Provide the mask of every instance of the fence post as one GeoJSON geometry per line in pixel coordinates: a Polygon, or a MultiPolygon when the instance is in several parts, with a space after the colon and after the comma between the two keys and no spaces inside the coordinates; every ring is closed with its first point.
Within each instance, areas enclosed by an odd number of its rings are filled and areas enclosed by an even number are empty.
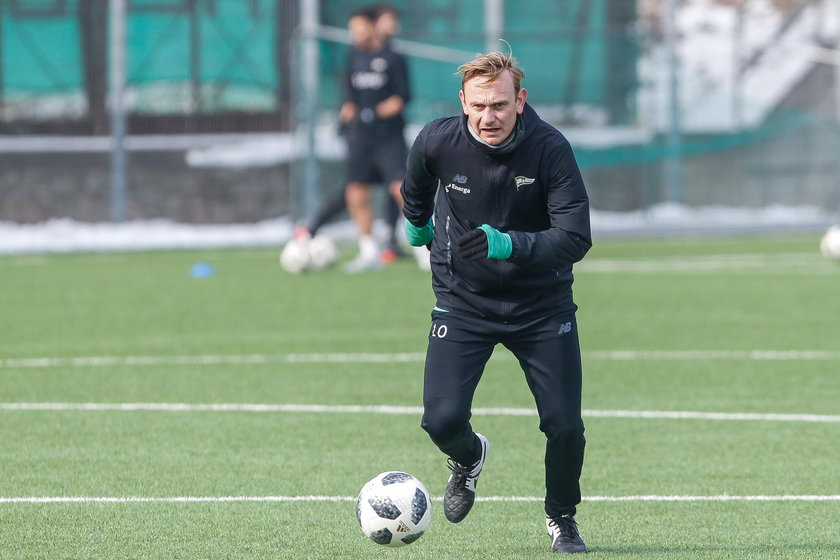
{"type": "Polygon", "coordinates": [[[502,49],[498,42],[502,37],[504,26],[504,0],[484,0],[484,13],[485,52],[501,51],[502,49]]]}
{"type": "Polygon", "coordinates": [[[109,129],[107,105],[107,46],[108,42],[107,31],[107,17],[108,0],[81,0],[79,4],[78,12],[79,32],[82,43],[82,65],[85,97],[86,97],[90,124],[89,129],[92,134],[97,135],[107,134],[109,129]]]}
{"type": "MultiPolygon", "coordinates": [[[[199,9],[199,3],[195,0],[190,0],[188,5],[189,13],[189,37],[190,51],[189,55],[190,75],[191,109],[194,116],[199,117],[203,112],[202,77],[202,58],[201,27],[201,17],[199,9]]],[[[194,122],[199,121],[196,118],[194,122]]]]}
{"type": "Polygon", "coordinates": [[[840,123],[840,51],[836,50],[840,48],[840,30],[837,29],[840,24],[840,0],[830,0],[827,6],[828,14],[827,12],[825,20],[830,20],[834,25],[835,30],[834,47],[835,51],[834,64],[835,90],[835,118],[837,123],[840,123]]]}
{"type": "Polygon", "coordinates": [[[303,94],[303,110],[304,116],[302,125],[305,130],[305,136],[306,142],[304,172],[303,215],[311,218],[317,212],[319,176],[317,156],[316,131],[318,113],[319,89],[319,75],[320,63],[318,37],[319,13],[319,0],[301,0],[300,13],[300,24],[302,32],[302,59],[301,63],[303,94]]]}
{"type": "Polygon", "coordinates": [[[668,56],[669,98],[669,118],[667,139],[666,182],[668,190],[668,201],[674,203],[682,203],[681,130],[679,71],[677,15],[677,0],[668,0],[666,22],[666,39],[668,56]]]}
{"type": "Polygon", "coordinates": [[[125,69],[126,59],[126,5],[125,0],[110,0],[110,39],[111,59],[110,63],[111,83],[111,135],[112,139],[111,158],[111,205],[112,221],[121,222],[125,219],[126,196],[126,179],[125,126],[124,90],[126,73],[125,69]]]}
{"type": "Polygon", "coordinates": [[[0,111],[2,111],[4,103],[4,70],[3,66],[4,58],[4,51],[3,46],[4,42],[3,35],[3,24],[4,4],[0,2],[0,111]]]}

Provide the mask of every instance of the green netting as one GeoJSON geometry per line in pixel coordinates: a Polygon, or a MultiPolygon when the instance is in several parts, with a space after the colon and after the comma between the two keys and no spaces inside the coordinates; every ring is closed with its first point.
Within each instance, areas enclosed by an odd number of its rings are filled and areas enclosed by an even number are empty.
{"type": "Polygon", "coordinates": [[[275,23],[272,19],[275,0],[263,0],[255,4],[244,2],[217,2],[214,11],[199,10],[195,19],[188,14],[144,12],[130,14],[128,30],[128,78],[131,83],[190,80],[193,67],[203,81],[228,81],[271,89],[276,87],[274,56],[275,23]],[[193,53],[192,33],[197,33],[196,54],[193,53]],[[190,58],[198,55],[196,61],[190,58]]]}
{"type": "MultiPolygon", "coordinates": [[[[505,1],[504,24],[504,37],[510,44],[515,56],[526,70],[526,85],[532,103],[545,105],[568,104],[605,104],[608,97],[606,90],[610,87],[606,46],[616,33],[626,36],[623,30],[608,30],[606,14],[607,0],[567,0],[562,2],[543,0],[532,0],[526,3],[505,1]]],[[[471,53],[485,51],[485,39],[482,28],[485,1],[481,0],[417,2],[404,0],[392,3],[403,13],[401,38],[452,48],[471,53]]],[[[458,64],[423,59],[417,56],[410,56],[412,83],[416,98],[433,105],[451,104],[453,91],[457,91],[459,81],[451,77],[458,64]]],[[[334,79],[342,70],[346,45],[326,44],[322,48],[325,69],[322,102],[329,105],[337,105],[339,93],[334,79]]],[[[342,28],[358,2],[325,2],[323,23],[342,28]]],[[[629,48],[624,51],[628,66],[634,63],[636,50],[629,48]]],[[[506,46],[499,41],[497,48],[507,50],[506,46]]]]}
{"type": "Polygon", "coordinates": [[[6,93],[25,92],[56,93],[79,90],[83,83],[82,57],[78,21],[71,16],[39,17],[16,16],[6,2],[0,2],[0,52],[2,56],[3,84],[6,93]]]}
{"type": "MultiPolygon", "coordinates": [[[[190,3],[182,0],[158,0],[154,2],[131,2],[127,24],[127,78],[130,86],[141,89],[152,85],[175,84],[198,86],[211,103],[232,90],[247,91],[272,101],[279,83],[276,59],[277,24],[277,0],[198,0],[196,11],[188,10],[190,3]]],[[[0,2],[0,51],[2,92],[7,99],[52,94],[58,95],[82,91],[85,84],[85,61],[79,0],[54,3],[50,10],[44,9],[45,3],[32,0],[18,0],[14,2],[0,2]]],[[[104,49],[107,44],[107,29],[88,30],[88,35],[104,49]]],[[[157,88],[158,104],[167,103],[157,88]]],[[[247,96],[240,96],[240,102],[248,105],[247,96]]],[[[101,20],[107,23],[107,14],[102,13],[101,20]]],[[[99,4],[100,12],[105,10],[105,4],[99,4]]],[[[180,105],[173,102],[173,109],[180,109],[180,105]]],[[[177,90],[169,96],[178,96],[177,90]]]]}
{"type": "MultiPolygon", "coordinates": [[[[278,45],[290,39],[298,16],[292,8],[298,3],[275,0],[145,0],[129,2],[127,61],[128,84],[138,92],[136,112],[152,105],[155,111],[183,111],[183,98],[195,97],[198,89],[204,111],[219,107],[276,109],[277,91],[283,80],[278,45]]],[[[610,72],[606,54],[611,31],[607,27],[607,0],[531,0],[527,3],[505,1],[505,36],[527,73],[527,86],[534,104],[609,104],[610,72]]],[[[6,0],[0,3],[0,92],[7,100],[50,94],[81,93],[85,87],[85,56],[80,18],[81,0],[50,2],[43,0],[6,0]]],[[[402,14],[402,38],[472,53],[486,50],[483,29],[484,0],[435,0],[420,3],[409,0],[393,1],[402,14]]],[[[457,64],[410,56],[410,66],[415,102],[411,110],[421,119],[451,104],[459,82],[451,76],[457,64]]],[[[338,79],[342,71],[347,46],[339,42],[321,41],[321,107],[328,108],[339,105],[338,79]]],[[[338,0],[321,1],[321,23],[343,29],[350,14],[365,2],[338,0]]],[[[296,70],[290,73],[290,81],[299,82],[301,60],[289,61],[296,70]]],[[[107,29],[99,30],[100,49],[107,45],[107,29]]],[[[106,1],[92,4],[105,11],[106,1]]],[[[101,21],[107,24],[107,14],[101,14],[101,21]]],[[[628,48],[628,61],[635,53],[628,48]]]]}

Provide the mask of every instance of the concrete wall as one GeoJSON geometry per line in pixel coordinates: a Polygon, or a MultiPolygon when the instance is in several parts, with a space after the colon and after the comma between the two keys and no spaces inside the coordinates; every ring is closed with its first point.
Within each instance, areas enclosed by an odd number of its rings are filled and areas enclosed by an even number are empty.
{"type": "MultiPolygon", "coordinates": [[[[209,168],[199,169],[186,166],[184,152],[134,152],[129,155],[129,172],[127,180],[127,219],[166,218],[185,223],[227,223],[259,221],[285,215],[289,210],[289,166],[242,169],[209,168]]],[[[110,161],[107,153],[57,153],[35,154],[1,153],[0,158],[0,220],[22,223],[43,221],[52,218],[68,218],[88,222],[107,221],[111,219],[110,185],[110,161]]]]}

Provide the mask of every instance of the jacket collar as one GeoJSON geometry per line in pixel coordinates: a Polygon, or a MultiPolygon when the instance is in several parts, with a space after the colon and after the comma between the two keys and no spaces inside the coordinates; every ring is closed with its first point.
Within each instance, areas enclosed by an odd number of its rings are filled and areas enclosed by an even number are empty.
{"type": "Polygon", "coordinates": [[[467,115],[461,115],[461,131],[464,136],[471,145],[480,150],[490,154],[507,154],[515,150],[525,139],[530,134],[539,118],[534,109],[526,103],[522,114],[518,115],[511,135],[502,146],[498,147],[491,146],[477,139],[470,130],[467,115]]]}

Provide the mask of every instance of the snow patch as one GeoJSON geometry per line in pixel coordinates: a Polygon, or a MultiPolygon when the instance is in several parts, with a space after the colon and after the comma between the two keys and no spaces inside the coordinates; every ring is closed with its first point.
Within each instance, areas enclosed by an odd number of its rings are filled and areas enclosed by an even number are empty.
{"type": "MultiPolygon", "coordinates": [[[[86,223],[68,219],[55,219],[35,224],[0,223],[0,255],[83,252],[88,251],[130,251],[145,250],[281,246],[290,239],[295,224],[291,219],[284,217],[250,224],[185,224],[162,219],[129,221],[121,223],[86,223]]],[[[593,210],[591,214],[593,236],[597,238],[624,235],[673,235],[795,230],[819,231],[840,220],[840,216],[821,208],[777,206],[753,209],[724,207],[709,207],[691,208],[680,204],[665,203],[637,212],[609,212],[593,210]]],[[[350,243],[355,239],[355,229],[349,220],[324,226],[323,233],[340,242],[350,243]]],[[[377,221],[375,234],[384,234],[384,224],[377,221]]]]}

